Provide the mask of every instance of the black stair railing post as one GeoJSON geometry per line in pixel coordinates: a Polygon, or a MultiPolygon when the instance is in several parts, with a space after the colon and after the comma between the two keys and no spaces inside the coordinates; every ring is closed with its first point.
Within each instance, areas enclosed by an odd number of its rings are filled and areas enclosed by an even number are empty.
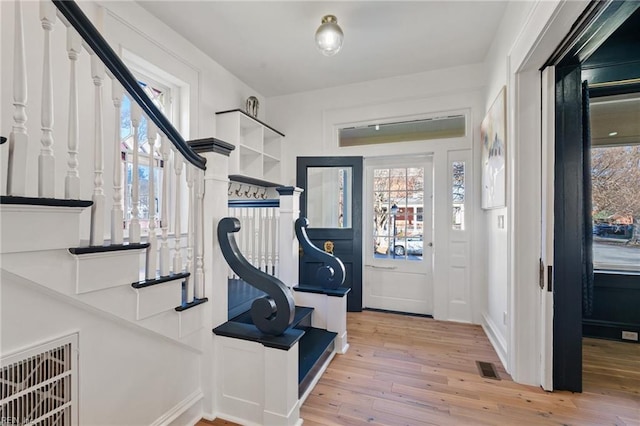
{"type": "Polygon", "coordinates": [[[240,221],[236,218],[227,217],[220,220],[217,230],[217,235],[224,258],[235,273],[244,281],[267,294],[265,297],[256,299],[253,303],[251,309],[251,317],[254,324],[263,333],[273,335],[282,335],[293,321],[295,313],[295,305],[292,292],[282,281],[256,268],[247,261],[240,251],[236,242],[234,234],[241,230],[240,221]]]}
{"type": "Polygon", "coordinates": [[[316,247],[310,240],[305,229],[310,225],[308,219],[304,217],[299,217],[295,223],[295,230],[298,241],[303,250],[305,256],[323,263],[323,265],[317,269],[314,283],[304,283],[305,285],[310,286],[320,285],[322,288],[331,289],[336,289],[344,283],[345,277],[345,269],[344,265],[340,259],[316,247]]]}

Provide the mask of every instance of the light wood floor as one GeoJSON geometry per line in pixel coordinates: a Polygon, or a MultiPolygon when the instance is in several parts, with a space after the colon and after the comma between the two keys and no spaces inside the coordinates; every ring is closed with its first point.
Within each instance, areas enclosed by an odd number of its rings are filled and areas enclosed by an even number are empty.
{"type": "Polygon", "coordinates": [[[337,355],[302,407],[300,412],[306,426],[333,425],[599,425],[640,426],[640,345],[584,338],[583,393],[558,392],[548,393],[538,388],[514,383],[504,369],[480,326],[437,321],[430,319],[374,312],[348,314],[348,339],[351,346],[346,355],[337,355]],[[502,381],[483,379],[478,373],[475,360],[495,363],[502,381]]]}

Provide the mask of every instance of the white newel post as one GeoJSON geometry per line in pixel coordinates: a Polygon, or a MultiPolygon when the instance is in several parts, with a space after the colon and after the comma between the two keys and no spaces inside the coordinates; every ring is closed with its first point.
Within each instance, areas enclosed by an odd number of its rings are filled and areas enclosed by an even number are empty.
{"type": "MultiPolygon", "coordinates": [[[[220,248],[217,237],[217,225],[221,219],[228,216],[228,184],[229,155],[235,146],[213,138],[209,138],[190,142],[191,147],[198,153],[206,159],[206,169],[202,180],[203,188],[198,190],[202,205],[201,211],[202,225],[200,232],[202,236],[202,245],[198,255],[202,257],[202,270],[195,273],[203,278],[204,294],[210,302],[203,305],[205,312],[205,328],[209,344],[205,344],[204,359],[214,360],[214,341],[215,337],[210,330],[228,320],[228,267],[220,248]]],[[[215,362],[204,362],[203,367],[203,374],[202,387],[205,397],[203,410],[205,414],[214,415],[217,409],[216,404],[217,393],[215,362]]]]}
{"type": "Polygon", "coordinates": [[[44,1],[40,3],[40,15],[41,23],[44,33],[44,42],[42,88],[41,121],[41,128],[42,132],[41,141],[41,149],[38,161],[38,197],[55,198],[55,160],[52,148],[54,142],[53,133],[54,114],[53,91],[51,61],[51,45],[50,34],[54,27],[56,20],[56,9],[54,4],[49,1],[44,1]]]}
{"type": "Polygon", "coordinates": [[[93,204],[91,208],[91,220],[90,243],[93,246],[99,246],[104,244],[104,209],[105,201],[103,171],[104,173],[103,146],[103,103],[102,88],[105,75],[105,66],[95,54],[91,56],[91,73],[95,88],[94,102],[95,100],[94,113],[94,188],[92,198],[93,204]]]}
{"type": "Polygon", "coordinates": [[[287,286],[292,287],[298,284],[299,276],[299,244],[295,232],[295,221],[299,218],[300,210],[300,196],[303,189],[295,187],[280,187],[276,189],[280,195],[280,214],[279,218],[280,222],[279,230],[280,234],[279,239],[279,271],[278,278],[287,286]]]}

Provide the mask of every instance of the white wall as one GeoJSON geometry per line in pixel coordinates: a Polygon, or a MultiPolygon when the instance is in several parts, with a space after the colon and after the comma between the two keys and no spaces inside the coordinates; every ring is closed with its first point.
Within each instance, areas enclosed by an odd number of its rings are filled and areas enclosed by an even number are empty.
{"type": "MultiPolygon", "coordinates": [[[[487,293],[486,310],[483,314],[483,322],[490,330],[490,335],[504,364],[507,364],[506,360],[508,332],[507,328],[509,291],[508,284],[508,239],[509,219],[507,207],[482,211],[480,223],[484,233],[485,249],[483,253],[487,286],[487,293]],[[499,220],[504,221],[504,227],[498,227],[499,220]]],[[[487,87],[484,99],[484,112],[488,111],[501,89],[508,84],[508,56],[535,2],[526,1],[522,2],[509,2],[499,29],[485,60],[484,64],[487,70],[487,87]]],[[[507,158],[510,158],[510,145],[517,142],[507,140],[507,158]]],[[[513,162],[507,161],[507,168],[513,168],[513,162]]],[[[511,107],[507,97],[507,110],[511,107]]],[[[507,176],[513,172],[508,170],[507,176]]],[[[513,183],[507,182],[508,187],[513,183]]],[[[508,206],[511,200],[507,199],[508,206]]]]}
{"type": "Polygon", "coordinates": [[[507,86],[507,191],[508,195],[505,219],[507,223],[507,235],[495,229],[497,217],[503,211],[489,212],[486,217],[488,232],[487,241],[494,241],[487,264],[502,264],[501,259],[507,257],[506,272],[502,266],[499,280],[490,281],[488,310],[484,317],[489,336],[514,380],[523,383],[551,388],[546,378],[550,377],[551,366],[544,363],[552,357],[551,337],[543,330],[550,330],[553,319],[541,310],[541,300],[546,297],[546,290],[540,290],[538,283],[541,235],[549,231],[541,227],[542,208],[541,197],[541,109],[541,77],[539,71],[586,7],[587,2],[558,0],[529,3],[510,3],[497,36],[485,63],[489,78],[485,104],[488,108],[502,84],[507,86]],[[500,311],[506,306],[508,314],[506,328],[499,325],[500,311]]]}
{"type": "Polygon", "coordinates": [[[177,343],[171,343],[167,339],[135,326],[113,321],[110,315],[97,313],[93,308],[83,308],[79,302],[69,303],[69,299],[22,278],[3,274],[1,288],[1,305],[2,317],[0,346],[3,356],[73,333],[79,333],[79,425],[149,425],[190,397],[200,394],[200,356],[198,351],[177,343]]]}
{"type": "Polygon", "coordinates": [[[448,174],[448,152],[459,150],[471,150],[474,156],[474,164],[479,162],[479,150],[474,148],[479,138],[479,125],[482,117],[485,70],[481,63],[453,68],[366,82],[311,92],[268,98],[267,122],[285,134],[283,153],[283,184],[295,184],[296,156],[360,155],[366,157],[410,155],[432,153],[434,158],[435,214],[434,265],[441,265],[434,270],[434,313],[437,318],[479,322],[484,309],[485,279],[470,267],[482,264],[472,260],[484,250],[482,241],[475,236],[480,227],[474,220],[479,216],[479,200],[474,200],[473,195],[479,187],[479,168],[471,167],[470,185],[468,196],[473,200],[467,217],[472,225],[470,259],[467,259],[470,279],[466,312],[462,315],[449,316],[448,270],[441,266],[449,263],[448,249],[452,236],[448,231],[451,227],[449,206],[451,195],[447,190],[448,174]],[[469,114],[467,137],[450,139],[399,143],[370,147],[338,148],[335,136],[337,126],[341,123],[374,123],[377,119],[402,118],[435,115],[444,112],[469,114]]]}

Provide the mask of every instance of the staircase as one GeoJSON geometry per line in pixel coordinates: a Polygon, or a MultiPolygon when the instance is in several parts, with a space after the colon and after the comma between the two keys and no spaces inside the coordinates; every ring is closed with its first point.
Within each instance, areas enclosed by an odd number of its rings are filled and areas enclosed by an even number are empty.
{"type": "Polygon", "coordinates": [[[12,274],[106,313],[169,338],[185,343],[188,336],[203,327],[202,311],[198,307],[208,300],[204,298],[187,302],[185,296],[186,282],[192,275],[184,270],[162,276],[157,271],[154,278],[145,279],[146,261],[150,247],[149,242],[90,246],[81,242],[79,236],[81,227],[80,214],[91,206],[92,201],[1,196],[0,201],[0,214],[2,218],[2,234],[1,247],[3,272],[12,274]]]}
{"type": "MultiPolygon", "coordinates": [[[[0,143],[0,218],[0,277],[2,316],[0,383],[0,414],[21,413],[38,417],[18,420],[38,424],[193,424],[206,413],[216,414],[211,402],[215,388],[211,365],[211,336],[213,288],[212,259],[205,268],[204,213],[204,176],[208,151],[201,156],[184,139],[140,87],[137,80],[97,30],[91,21],[74,1],[45,1],[35,2],[3,2],[1,22],[10,48],[2,51],[3,63],[14,64],[3,73],[3,116],[0,143]],[[47,378],[45,373],[55,371],[58,359],[38,349],[60,340],[73,341],[64,361],[70,368],[59,378],[47,378]],[[124,149],[120,130],[124,121],[131,127],[132,148],[124,149]],[[123,99],[130,100],[131,109],[124,113],[123,99]],[[53,380],[63,385],[53,390],[53,380]],[[31,383],[39,377],[45,377],[41,383],[31,383]],[[158,177],[140,181],[145,176],[158,177]]],[[[213,200],[226,192],[209,191],[213,200]]],[[[97,12],[91,3],[87,10],[97,12]]]]}
{"type": "MultiPolygon", "coordinates": [[[[290,334],[299,335],[298,370],[298,396],[302,399],[306,392],[328,364],[335,354],[334,341],[337,333],[328,331],[324,329],[311,327],[314,308],[296,306],[294,319],[288,330],[285,330],[284,335],[290,334]],[[300,331],[303,333],[291,333],[300,331]]],[[[250,311],[245,312],[233,318],[226,324],[214,329],[215,334],[238,338],[243,338],[252,333],[247,331],[252,329],[246,326],[253,326],[250,311]]],[[[275,347],[276,343],[269,338],[262,336],[259,341],[266,345],[271,345],[275,347]]],[[[291,349],[283,344],[279,347],[285,349],[291,349]]]]}
{"type": "MultiPolygon", "coordinates": [[[[74,1],[16,2],[3,4],[2,25],[13,16],[13,57],[3,50],[3,61],[14,64],[12,77],[13,103],[4,98],[7,111],[12,110],[11,133],[1,139],[0,237],[2,302],[2,357],[31,366],[29,355],[36,346],[75,335],[70,360],[77,372],[66,389],[76,396],[64,409],[71,408],[73,420],[56,418],[62,411],[55,409],[42,415],[65,424],[194,424],[194,419],[222,417],[242,424],[299,425],[299,407],[334,354],[346,351],[346,310],[338,304],[308,297],[295,307],[293,291],[272,276],[266,288],[259,288],[270,297],[229,318],[225,260],[214,235],[217,222],[226,215],[227,203],[220,203],[228,194],[228,156],[235,147],[212,137],[187,143],[142,90],[137,81],[74,1]],[[131,122],[133,148],[123,154],[120,132],[122,120],[131,122]],[[144,186],[135,172],[126,182],[127,170],[144,170],[154,177],[162,167],[161,183],[149,178],[144,186]],[[25,46],[25,31],[41,27],[45,42],[38,38],[36,46],[25,46]],[[53,93],[53,76],[68,80],[68,93],[53,93]],[[27,101],[27,84],[36,80],[39,88],[28,93],[42,108],[32,108],[27,101]],[[121,106],[126,96],[131,102],[130,114],[124,118],[121,106]],[[49,38],[55,25],[63,37],[49,38]],[[62,115],[65,123],[53,125],[53,118],[62,115]],[[33,66],[33,58],[42,57],[42,66],[33,66]],[[51,47],[51,42],[63,40],[64,46],[51,47]],[[147,155],[147,164],[140,163],[141,152],[147,155]],[[41,117],[26,117],[39,109],[41,117]],[[140,196],[146,190],[144,209],[140,196]]],[[[299,189],[287,187],[280,197],[285,202],[279,218],[279,276],[291,286],[297,279],[297,247],[292,224],[299,213],[299,189]]],[[[16,380],[14,396],[0,395],[0,411],[21,397],[22,384],[16,380]]],[[[17,404],[28,413],[31,403],[41,406],[39,393],[33,401],[17,404]]],[[[2,363],[0,374],[9,372],[2,363]]],[[[274,255],[270,268],[276,271],[274,255]]]]}
{"type": "MultiPolygon", "coordinates": [[[[230,416],[230,420],[241,420],[255,424],[294,424],[299,415],[299,408],[336,353],[335,343],[338,333],[317,325],[321,323],[327,324],[326,312],[318,312],[321,318],[315,319],[316,308],[294,305],[294,292],[278,279],[251,265],[239,250],[235,237],[241,226],[238,219],[228,217],[219,221],[217,233],[220,247],[226,261],[237,276],[247,285],[253,286],[262,293],[250,301],[252,307],[213,329],[218,341],[220,367],[229,366],[229,359],[243,359],[242,368],[236,368],[225,372],[221,383],[223,387],[218,403],[230,416]]],[[[234,281],[232,288],[240,288],[239,283],[234,281]]]]}

